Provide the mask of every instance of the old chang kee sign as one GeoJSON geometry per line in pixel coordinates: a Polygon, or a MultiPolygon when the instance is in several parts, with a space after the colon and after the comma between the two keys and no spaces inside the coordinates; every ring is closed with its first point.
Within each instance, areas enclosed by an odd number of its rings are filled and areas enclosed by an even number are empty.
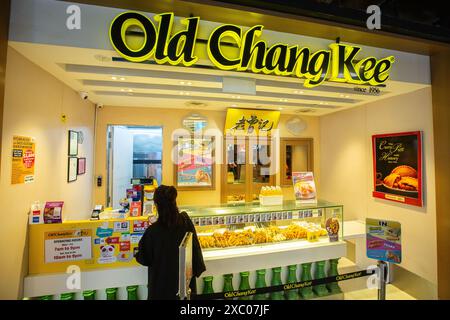
{"type": "MultiPolygon", "coordinates": [[[[246,71],[283,76],[293,76],[305,79],[304,87],[314,87],[322,84],[325,80],[355,84],[381,85],[389,79],[389,71],[395,60],[393,56],[377,59],[373,57],[369,57],[355,61],[361,47],[337,43],[329,44],[329,50],[319,50],[313,53],[309,48],[285,44],[276,44],[269,46],[264,40],[260,40],[264,28],[261,24],[254,26],[244,32],[242,28],[236,25],[226,24],[218,27],[210,33],[207,45],[207,54],[211,62],[218,68],[223,70],[246,71]],[[223,38],[231,39],[239,49],[239,54],[233,57],[224,53],[223,38]]],[[[190,66],[196,63],[199,58],[194,54],[200,17],[190,17],[180,21],[186,27],[172,35],[172,29],[174,22],[174,13],[165,13],[154,16],[154,21],[158,23],[158,27],[146,16],[137,12],[125,12],[118,15],[112,22],[110,28],[110,40],[115,50],[126,60],[134,62],[143,62],[149,60],[152,56],[157,64],[165,64],[190,66]],[[129,28],[140,28],[144,34],[144,41],[138,45],[131,45],[126,33],[129,28]]]]}

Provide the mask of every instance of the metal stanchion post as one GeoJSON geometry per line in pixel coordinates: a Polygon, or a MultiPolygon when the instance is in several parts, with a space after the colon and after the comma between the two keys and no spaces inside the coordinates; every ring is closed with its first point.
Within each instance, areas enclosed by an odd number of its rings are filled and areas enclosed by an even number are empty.
{"type": "Polygon", "coordinates": [[[387,266],[386,262],[382,261],[378,261],[379,275],[378,297],[378,300],[386,300],[386,281],[387,269],[386,271],[387,266]]]}

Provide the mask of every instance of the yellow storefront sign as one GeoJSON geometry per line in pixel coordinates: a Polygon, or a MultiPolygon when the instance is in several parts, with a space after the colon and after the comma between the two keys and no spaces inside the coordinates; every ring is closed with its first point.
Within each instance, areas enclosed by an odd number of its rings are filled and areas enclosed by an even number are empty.
{"type": "Polygon", "coordinates": [[[34,138],[30,137],[22,136],[13,136],[12,159],[12,166],[11,183],[16,184],[29,183],[34,182],[35,176],[35,142],[34,138]]]}

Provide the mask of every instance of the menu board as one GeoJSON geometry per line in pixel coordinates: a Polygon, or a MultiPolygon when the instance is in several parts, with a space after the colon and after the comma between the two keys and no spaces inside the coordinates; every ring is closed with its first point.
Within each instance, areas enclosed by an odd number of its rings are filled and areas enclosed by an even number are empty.
{"type": "Polygon", "coordinates": [[[311,204],[317,203],[317,196],[313,172],[292,172],[292,178],[295,196],[297,202],[308,204],[306,203],[313,203],[311,204]]]}
{"type": "Polygon", "coordinates": [[[419,206],[423,206],[422,193],[422,155],[421,132],[417,132],[399,133],[392,134],[376,135],[372,136],[373,148],[373,176],[374,186],[373,197],[419,206]]]}
{"type": "Polygon", "coordinates": [[[394,263],[401,263],[402,256],[401,253],[401,224],[398,222],[366,218],[366,243],[367,257],[373,259],[394,263]]]}
{"type": "Polygon", "coordinates": [[[204,187],[209,188],[213,187],[213,137],[203,137],[199,138],[191,137],[179,137],[177,146],[176,179],[177,187],[204,187]]]}
{"type": "Polygon", "coordinates": [[[12,166],[11,183],[16,184],[29,183],[34,182],[35,176],[35,142],[34,138],[30,137],[20,136],[13,136],[12,161],[12,166]]]}

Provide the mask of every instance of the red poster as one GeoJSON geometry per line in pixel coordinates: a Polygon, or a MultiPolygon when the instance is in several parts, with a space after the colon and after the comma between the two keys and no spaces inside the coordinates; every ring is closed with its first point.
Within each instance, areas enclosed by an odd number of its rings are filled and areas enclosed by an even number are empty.
{"type": "Polygon", "coordinates": [[[373,152],[373,175],[374,187],[373,196],[377,198],[418,206],[423,206],[422,187],[422,146],[421,131],[390,134],[376,135],[372,136],[373,152]]]}
{"type": "Polygon", "coordinates": [[[123,241],[125,242],[120,242],[120,251],[122,252],[126,251],[130,251],[131,245],[130,246],[130,241],[123,241]]]}

